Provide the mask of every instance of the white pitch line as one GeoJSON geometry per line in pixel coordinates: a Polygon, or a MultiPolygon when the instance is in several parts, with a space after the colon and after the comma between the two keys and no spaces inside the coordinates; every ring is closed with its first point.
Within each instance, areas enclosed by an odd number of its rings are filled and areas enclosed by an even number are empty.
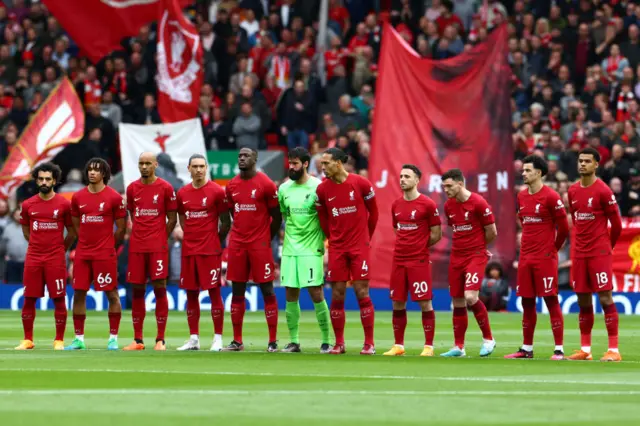
{"type": "Polygon", "coordinates": [[[0,389],[0,395],[8,396],[15,395],[47,396],[82,395],[165,395],[169,394],[186,395],[255,395],[272,396],[291,395],[295,396],[314,395],[322,395],[329,396],[333,395],[408,396],[483,396],[490,395],[513,396],[527,396],[531,395],[542,396],[572,395],[585,396],[601,396],[640,395],[640,391],[516,391],[379,391],[357,390],[249,390],[167,389],[57,389],[35,390],[12,390],[0,389]]]}
{"type": "Polygon", "coordinates": [[[36,368],[0,368],[0,372],[52,372],[75,373],[101,373],[134,374],[179,375],[222,376],[282,377],[321,378],[376,380],[424,380],[462,382],[513,383],[554,384],[606,385],[623,386],[640,386],[640,382],[626,380],[622,381],[608,380],[599,381],[595,380],[536,379],[524,376],[514,377],[468,377],[446,376],[413,376],[391,375],[356,375],[334,374],[300,373],[241,372],[223,371],[186,371],[164,370],[110,369],[89,369],[85,368],[71,369],[36,368]]]}

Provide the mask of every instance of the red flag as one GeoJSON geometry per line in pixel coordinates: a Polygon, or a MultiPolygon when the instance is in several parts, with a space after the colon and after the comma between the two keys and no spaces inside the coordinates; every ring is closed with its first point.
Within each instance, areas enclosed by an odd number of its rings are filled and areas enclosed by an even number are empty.
{"type": "Polygon", "coordinates": [[[175,122],[195,118],[197,114],[200,92],[203,82],[203,51],[200,37],[194,25],[185,18],[181,10],[178,0],[163,0],[158,25],[157,64],[158,70],[156,78],[158,85],[158,110],[163,123],[175,122]]]}
{"type": "Polygon", "coordinates": [[[72,83],[65,77],[54,89],[42,106],[31,120],[18,141],[10,153],[0,172],[0,197],[7,198],[23,181],[28,180],[32,168],[42,162],[50,160],[67,145],[79,141],[83,136],[85,120],[84,110],[72,83]]]}
{"type": "MultiPolygon", "coordinates": [[[[68,0],[43,0],[49,10],[61,24],[71,37],[86,53],[91,61],[96,63],[103,57],[115,50],[121,49],[120,43],[123,38],[137,35],[141,27],[157,19],[158,2],[162,0],[90,0],[74,1],[72,6],[68,0]]],[[[194,0],[180,0],[180,5],[185,6],[191,4],[194,0]]]]}
{"type": "MultiPolygon", "coordinates": [[[[497,221],[498,240],[489,248],[507,271],[515,258],[515,200],[513,188],[513,152],[511,135],[510,94],[509,78],[510,70],[507,61],[507,32],[504,26],[492,33],[487,42],[451,59],[436,61],[420,58],[390,25],[384,27],[377,86],[369,176],[377,187],[376,191],[380,210],[380,221],[372,240],[371,285],[385,288],[388,284],[395,238],[389,205],[403,195],[399,185],[399,173],[404,163],[412,163],[420,167],[423,176],[418,189],[437,202],[441,215],[446,197],[441,188],[441,173],[452,168],[460,168],[465,175],[468,188],[486,198],[492,207],[497,221]]],[[[442,217],[444,239],[432,248],[433,287],[447,287],[447,267],[450,250],[451,232],[447,229],[446,218],[442,217]]]]}

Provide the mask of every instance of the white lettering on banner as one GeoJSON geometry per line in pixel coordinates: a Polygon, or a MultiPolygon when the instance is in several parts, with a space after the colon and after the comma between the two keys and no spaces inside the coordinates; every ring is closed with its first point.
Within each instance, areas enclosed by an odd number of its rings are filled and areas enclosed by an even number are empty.
{"type": "MultiPolygon", "coordinates": [[[[503,170],[496,172],[495,181],[495,188],[499,191],[510,191],[509,182],[509,172],[503,170]]],[[[468,190],[480,192],[489,192],[489,175],[486,173],[479,173],[477,179],[478,183],[475,189],[474,188],[467,186],[468,190]]],[[[428,192],[433,192],[442,193],[442,176],[435,174],[429,175],[429,181],[428,192]]]]}
{"type": "Polygon", "coordinates": [[[239,169],[237,165],[233,165],[226,163],[220,164],[214,163],[210,165],[210,169],[212,173],[212,175],[216,175],[220,174],[224,176],[228,176],[232,174],[235,175],[239,173],[239,169]],[[222,169],[221,173],[219,173],[221,167],[222,169]]]}
{"type": "Polygon", "coordinates": [[[381,177],[379,181],[375,183],[376,187],[378,188],[382,188],[386,187],[388,180],[388,170],[384,169],[381,173],[381,177]]]}
{"type": "MultiPolygon", "coordinates": [[[[249,312],[256,312],[258,309],[258,293],[257,286],[253,286],[245,292],[245,300],[249,303],[249,312]]],[[[233,294],[231,292],[226,298],[224,302],[225,309],[226,313],[231,311],[231,303],[233,294]]]]}
{"type": "Polygon", "coordinates": [[[428,192],[432,193],[435,192],[439,193],[443,192],[441,187],[442,181],[441,176],[436,174],[435,174],[430,175],[430,176],[428,188],[428,192]]]}
{"type": "Polygon", "coordinates": [[[64,102],[56,109],[41,129],[37,137],[37,152],[41,153],[45,151],[49,144],[55,144],[68,139],[75,129],[76,124],[71,107],[67,102],[64,102]]]}
{"type": "Polygon", "coordinates": [[[508,190],[510,188],[508,172],[506,171],[500,171],[496,173],[497,189],[500,191],[504,190],[508,190]]]}
{"type": "Polygon", "coordinates": [[[477,178],[478,186],[478,192],[480,193],[484,193],[488,191],[487,185],[488,175],[485,173],[481,174],[478,174],[477,178]]]}
{"type": "Polygon", "coordinates": [[[623,285],[621,290],[618,285],[615,274],[613,276],[614,292],[620,291],[621,292],[640,292],[640,275],[634,274],[624,274],[623,279],[623,285]]]}

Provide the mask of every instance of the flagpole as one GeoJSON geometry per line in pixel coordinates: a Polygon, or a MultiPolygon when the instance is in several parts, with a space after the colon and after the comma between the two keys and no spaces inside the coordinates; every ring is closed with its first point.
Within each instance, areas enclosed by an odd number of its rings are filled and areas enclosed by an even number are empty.
{"type": "Polygon", "coordinates": [[[328,0],[321,0],[319,15],[319,28],[316,43],[317,61],[316,59],[317,72],[323,86],[326,85],[326,71],[324,55],[327,45],[328,8],[328,0]]]}

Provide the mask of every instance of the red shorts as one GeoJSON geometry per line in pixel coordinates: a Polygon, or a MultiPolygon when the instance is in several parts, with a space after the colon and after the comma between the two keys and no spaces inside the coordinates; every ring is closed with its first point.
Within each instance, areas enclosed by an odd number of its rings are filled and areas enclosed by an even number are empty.
{"type": "Polygon", "coordinates": [[[220,286],[221,280],[221,255],[194,255],[192,256],[183,256],[181,262],[181,274],[179,288],[186,290],[208,290],[220,286]]]}
{"type": "Polygon", "coordinates": [[[342,252],[329,249],[328,264],[327,281],[332,282],[346,282],[350,280],[369,280],[369,247],[365,247],[347,252],[342,252]]]}
{"type": "Polygon", "coordinates": [[[95,291],[110,291],[116,289],[118,284],[117,267],[117,259],[115,258],[108,260],[101,260],[75,259],[74,264],[73,282],[72,286],[74,290],[79,290],[88,291],[93,281],[95,291]]]}
{"type": "Polygon", "coordinates": [[[274,273],[275,265],[271,248],[246,249],[240,248],[228,249],[227,281],[242,283],[246,283],[250,280],[257,284],[272,282],[274,279],[274,273]]]}
{"type": "Polygon", "coordinates": [[[152,281],[167,279],[168,273],[168,252],[133,253],[130,251],[128,260],[127,277],[127,281],[132,284],[138,284],[143,285],[147,283],[148,278],[152,281]]]}
{"type": "Polygon", "coordinates": [[[576,258],[572,259],[571,276],[572,287],[576,293],[595,293],[609,291],[613,291],[612,258],[611,254],[603,256],[584,258],[576,258]]]}
{"type": "Polygon", "coordinates": [[[516,291],[518,296],[526,298],[530,298],[550,296],[556,296],[558,293],[558,259],[556,257],[545,259],[532,259],[520,260],[517,272],[517,286],[516,291]]]}
{"type": "Polygon", "coordinates": [[[464,298],[465,291],[479,291],[484,277],[485,270],[489,257],[483,254],[483,255],[470,256],[456,261],[452,260],[450,262],[448,271],[450,295],[454,298],[464,298]]]}
{"type": "Polygon", "coordinates": [[[393,263],[390,284],[390,296],[391,300],[401,302],[407,302],[409,292],[413,301],[417,301],[432,300],[432,286],[430,262],[427,260],[420,262],[413,262],[409,264],[399,264],[393,263]]]}
{"type": "Polygon", "coordinates": [[[67,270],[64,258],[61,263],[53,264],[45,264],[25,265],[23,277],[24,293],[25,297],[37,298],[44,297],[45,293],[44,290],[46,285],[50,299],[64,297],[66,294],[67,270]]]}

